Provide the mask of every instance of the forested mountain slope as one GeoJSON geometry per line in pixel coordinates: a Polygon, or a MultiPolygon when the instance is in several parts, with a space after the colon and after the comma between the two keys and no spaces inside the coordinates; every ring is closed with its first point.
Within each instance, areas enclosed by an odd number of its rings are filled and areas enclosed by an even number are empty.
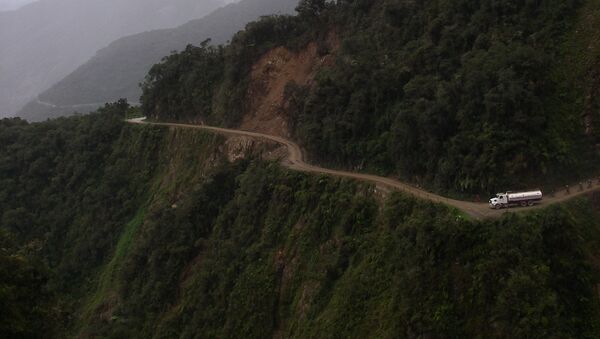
{"type": "Polygon", "coordinates": [[[181,51],[189,44],[198,45],[206,39],[211,39],[211,44],[222,44],[226,42],[249,22],[255,20],[264,15],[292,13],[298,1],[294,0],[243,0],[216,10],[203,18],[191,21],[177,28],[150,31],[123,38],[98,51],[95,56],[54,85],[39,95],[38,99],[28,103],[17,115],[31,121],[40,121],[50,118],[71,114],[75,112],[86,113],[94,110],[105,103],[115,101],[121,98],[126,98],[133,103],[138,102],[141,94],[140,84],[151,67],[173,51],[181,51]]]}
{"type": "Polygon", "coordinates": [[[176,27],[190,20],[201,17],[225,3],[220,0],[111,0],[40,0],[13,11],[0,13],[0,117],[12,116],[29,101],[74,70],[95,54],[94,52],[121,37],[154,29],[176,27]]]}
{"type": "Polygon", "coordinates": [[[121,121],[128,107],[119,102],[95,114],[30,125],[18,120],[0,120],[0,291],[1,312],[0,333],[13,337],[42,334],[46,337],[169,338],[186,337],[253,338],[276,337],[484,337],[488,338],[541,337],[595,338],[599,329],[600,312],[596,287],[599,282],[600,200],[597,194],[550,209],[479,222],[465,220],[456,211],[399,194],[381,198],[370,186],[350,181],[290,172],[271,162],[260,159],[272,146],[190,130],[127,125],[121,121]]]}
{"type": "MultiPolygon", "coordinates": [[[[122,119],[137,112],[121,100],[93,114],[30,124],[20,119],[0,120],[0,306],[0,334],[8,337],[201,338],[367,338],[597,338],[600,328],[600,195],[592,194],[550,207],[478,222],[451,208],[396,193],[383,194],[370,185],[354,181],[288,171],[272,159],[279,155],[272,144],[192,130],[126,124],[122,119]]],[[[301,1],[298,16],[273,16],[250,24],[226,46],[216,47],[206,43],[169,56],[150,70],[144,85],[141,110],[155,120],[202,122],[237,127],[270,128],[301,141],[314,161],[359,170],[398,175],[428,186],[457,193],[479,192],[571,177],[596,169],[595,88],[593,78],[597,57],[597,0],[573,1],[498,2],[490,0],[466,1],[345,0],[335,4],[318,0],[301,1]]]]}
{"type": "Polygon", "coordinates": [[[305,75],[308,80],[298,84],[291,75],[280,99],[270,102],[285,120],[286,131],[302,143],[314,161],[330,165],[395,175],[435,190],[457,194],[491,193],[502,190],[556,185],[579,179],[597,169],[598,88],[594,75],[600,63],[598,22],[599,0],[565,1],[512,2],[508,5],[489,0],[452,2],[391,0],[330,2],[312,0],[303,2],[297,17],[271,17],[252,24],[223,48],[198,47],[170,57],[152,69],[144,86],[143,105],[145,113],[160,120],[189,120],[242,127],[246,117],[256,115],[252,103],[286,73],[268,73],[294,58],[278,58],[276,51],[282,48],[292,55],[304,55],[316,45],[315,64],[321,57],[328,60],[305,75]],[[254,72],[264,61],[266,78],[256,78],[254,72]]]}

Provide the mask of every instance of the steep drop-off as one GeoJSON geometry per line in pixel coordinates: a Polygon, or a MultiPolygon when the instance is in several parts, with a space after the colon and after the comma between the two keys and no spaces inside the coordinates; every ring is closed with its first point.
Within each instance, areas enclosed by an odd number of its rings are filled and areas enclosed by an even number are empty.
{"type": "MultiPolygon", "coordinates": [[[[469,221],[445,207],[398,194],[382,199],[370,186],[346,180],[290,172],[260,157],[273,151],[273,145],[231,140],[201,131],[125,125],[120,119],[127,107],[121,104],[105,108],[103,113],[33,125],[7,120],[0,122],[0,179],[0,228],[14,236],[19,246],[6,249],[42,263],[50,270],[47,283],[1,275],[0,282],[14,291],[45,291],[38,301],[45,311],[35,318],[42,324],[53,318],[55,337],[173,338],[178,337],[262,338],[315,337],[526,337],[530,336],[594,338],[599,329],[598,286],[600,279],[598,262],[600,237],[598,197],[594,195],[550,209],[483,222],[469,221]]],[[[17,324],[18,318],[6,316],[2,324],[17,324]]],[[[41,327],[35,329],[49,336],[52,332],[41,327]]]]}
{"type": "MultiPolygon", "coordinates": [[[[445,206],[396,193],[382,196],[373,186],[356,181],[290,171],[278,165],[279,148],[273,145],[242,138],[229,138],[194,129],[126,125],[122,118],[132,110],[122,101],[91,115],[31,125],[19,120],[0,120],[0,305],[15,305],[0,318],[0,329],[12,336],[42,333],[47,337],[170,338],[307,338],[441,338],[596,338],[600,330],[600,197],[593,193],[562,204],[490,220],[474,221],[445,206]],[[27,307],[36,307],[37,314],[26,315],[27,307]]],[[[234,127],[263,128],[298,139],[313,159],[334,166],[394,174],[415,182],[457,194],[493,190],[572,179],[596,169],[593,134],[585,129],[587,77],[565,76],[568,64],[576,75],[594,65],[595,56],[587,54],[591,42],[576,30],[591,27],[584,10],[597,7],[598,0],[511,2],[511,6],[491,0],[463,1],[348,0],[335,3],[302,0],[298,15],[263,18],[236,35],[228,46],[213,47],[203,44],[169,56],[152,68],[143,87],[142,108],[153,120],[204,122],[234,127]]]]}

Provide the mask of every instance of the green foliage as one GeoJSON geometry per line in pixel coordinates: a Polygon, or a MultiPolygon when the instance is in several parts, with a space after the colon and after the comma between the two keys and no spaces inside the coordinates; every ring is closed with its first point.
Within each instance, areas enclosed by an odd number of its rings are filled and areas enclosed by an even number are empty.
{"type": "Polygon", "coordinates": [[[184,119],[198,115],[210,117],[212,113],[212,102],[215,90],[222,80],[223,61],[223,49],[209,46],[210,40],[205,40],[199,48],[189,45],[182,53],[176,53],[164,58],[162,62],[152,67],[147,76],[143,85],[142,108],[148,117],[166,120],[184,119]]]}
{"type": "Polygon", "coordinates": [[[142,109],[147,116],[164,120],[200,120],[214,124],[231,125],[238,123],[244,111],[249,76],[253,64],[260,56],[272,48],[283,45],[293,48],[304,46],[310,39],[311,33],[308,28],[319,26],[302,18],[285,15],[274,15],[263,17],[246,25],[245,30],[238,32],[227,46],[213,47],[204,42],[200,47],[188,46],[185,51],[168,56],[152,68],[142,86],[142,109]]]}
{"type": "Polygon", "coordinates": [[[296,8],[296,10],[300,16],[307,17],[319,17],[326,8],[328,4],[327,0],[301,0],[296,8]]]}
{"type": "Polygon", "coordinates": [[[38,338],[42,334],[48,337],[52,337],[60,326],[54,322],[57,317],[56,311],[52,309],[53,295],[47,290],[47,282],[49,278],[49,273],[46,267],[39,261],[29,258],[27,254],[20,251],[13,239],[4,229],[0,228],[0,334],[7,338],[38,338]]]}
{"type": "Polygon", "coordinates": [[[156,155],[152,153],[160,139],[155,129],[142,129],[141,133],[132,134],[133,127],[126,128],[122,120],[129,107],[124,100],[107,106],[98,113],[85,117],[63,118],[40,124],[30,124],[18,119],[0,121],[0,220],[0,229],[13,233],[19,244],[37,244],[39,251],[35,256],[42,258],[54,273],[48,284],[48,288],[65,296],[66,314],[70,312],[71,302],[78,299],[88,288],[97,267],[104,263],[113,248],[124,224],[137,209],[143,194],[150,170],[155,166],[156,155]]]}
{"type": "MultiPolygon", "coordinates": [[[[598,328],[598,309],[594,288],[598,272],[592,269],[584,250],[589,248],[583,240],[590,238],[580,222],[570,216],[570,207],[548,210],[525,216],[508,216],[498,221],[476,222],[466,221],[448,209],[394,193],[380,212],[367,187],[325,177],[313,177],[287,172],[271,164],[240,163],[232,167],[221,168],[187,196],[186,202],[174,210],[169,206],[156,206],[136,241],[136,247],[120,281],[125,285],[119,296],[124,299],[114,317],[130,328],[118,333],[130,337],[245,337],[260,338],[278,333],[286,337],[392,337],[417,335],[461,337],[570,337],[593,338],[598,328]]],[[[102,336],[113,333],[114,321],[95,325],[102,336]]],[[[587,225],[596,230],[597,224],[587,225]]]]}
{"type": "Polygon", "coordinates": [[[250,158],[231,163],[224,160],[222,138],[201,132],[124,125],[120,119],[128,107],[122,103],[106,107],[103,113],[30,125],[20,120],[2,120],[0,125],[2,184],[2,197],[14,196],[23,200],[2,199],[0,229],[15,232],[18,246],[0,244],[9,251],[0,252],[0,301],[14,304],[2,325],[15,333],[23,330],[20,310],[38,302],[40,313],[30,314],[31,335],[42,333],[42,326],[59,314],[67,329],[58,328],[57,337],[80,336],[113,338],[238,337],[441,337],[565,337],[594,338],[599,329],[599,309],[594,288],[600,281],[600,267],[597,263],[599,238],[597,196],[525,215],[510,215],[498,220],[474,222],[463,219],[455,210],[396,193],[381,201],[372,195],[373,187],[350,181],[291,172],[271,163],[250,158]],[[46,157],[62,159],[47,166],[33,165],[46,157]],[[12,276],[7,272],[20,271],[39,272],[32,281],[30,273],[12,276]],[[51,273],[36,263],[37,258],[44,258],[51,273]]]}
{"type": "Polygon", "coordinates": [[[366,166],[372,170],[384,173],[393,173],[436,189],[463,192],[486,192],[511,187],[517,189],[531,184],[542,173],[555,178],[573,176],[589,169],[590,158],[596,163],[590,142],[584,138],[580,118],[581,111],[575,109],[576,98],[571,97],[568,105],[557,105],[553,99],[562,96],[558,84],[567,79],[554,79],[551,69],[562,61],[556,43],[572,28],[579,1],[516,2],[507,7],[488,0],[455,2],[426,1],[419,5],[403,0],[376,1],[368,6],[359,1],[342,2],[333,16],[345,29],[343,44],[334,67],[323,71],[317,78],[317,86],[296,104],[293,126],[297,137],[317,161],[347,167],[366,166]]]}
{"type": "MultiPolygon", "coordinates": [[[[577,91],[570,89],[578,79],[555,70],[575,64],[580,73],[593,67],[594,62],[578,62],[595,57],[565,58],[564,46],[595,53],[579,35],[571,34],[580,20],[591,21],[577,12],[583,2],[547,0],[500,5],[494,0],[462,1],[457,2],[427,1],[417,4],[407,0],[339,1],[304,0],[297,6],[298,17],[272,16],[250,24],[224,48],[224,63],[220,82],[196,83],[197,88],[213,88],[213,100],[200,110],[188,105],[185,111],[204,121],[215,124],[235,125],[244,111],[249,71],[258,57],[273,47],[286,46],[293,50],[334,31],[342,43],[334,65],[321,69],[313,84],[304,88],[289,83],[286,98],[290,99],[288,115],[293,134],[314,160],[329,166],[360,168],[384,174],[393,174],[436,190],[461,194],[494,192],[507,188],[520,189],[532,186],[551,186],[563,181],[576,179],[593,171],[598,162],[593,140],[584,134],[582,114],[585,91],[580,85],[577,91]],[[541,174],[547,182],[538,182],[541,174]]],[[[182,111],[178,106],[194,97],[186,95],[171,106],[147,109],[161,119],[188,119],[189,115],[167,113],[182,111]]],[[[189,93],[194,91],[185,85],[157,93],[165,99],[170,92],[189,93]]],[[[208,72],[193,65],[182,72],[208,72]]],[[[587,110],[593,113],[593,102],[587,110]]]]}
{"type": "MultiPolygon", "coordinates": [[[[223,138],[204,133],[125,125],[122,117],[134,113],[123,100],[92,115],[32,124],[14,118],[0,121],[0,331],[12,337],[52,336],[48,323],[64,323],[55,336],[126,338],[216,337],[220,338],[307,337],[478,337],[482,338],[559,337],[595,338],[600,331],[597,287],[600,282],[598,196],[543,210],[480,222],[467,221],[454,210],[400,194],[391,194],[384,202],[373,196],[371,185],[286,171],[276,164],[249,158],[232,163],[225,161],[223,138]]],[[[573,26],[577,1],[498,2],[493,0],[415,3],[401,0],[301,1],[299,17],[273,16],[251,24],[226,47],[192,46],[154,66],[144,86],[144,113],[165,120],[199,119],[214,123],[233,124],[240,120],[250,67],[260,55],[275,46],[299,47],[334,26],[343,42],[334,66],[320,71],[313,88],[287,85],[293,132],[315,158],[325,162],[393,173],[440,188],[468,192],[520,184],[539,174],[557,175],[563,167],[583,172],[588,143],[581,138],[577,113],[567,108],[579,95],[560,95],[560,72],[551,71],[561,61],[554,42],[573,26]],[[555,96],[568,102],[557,106],[555,96]]]]}

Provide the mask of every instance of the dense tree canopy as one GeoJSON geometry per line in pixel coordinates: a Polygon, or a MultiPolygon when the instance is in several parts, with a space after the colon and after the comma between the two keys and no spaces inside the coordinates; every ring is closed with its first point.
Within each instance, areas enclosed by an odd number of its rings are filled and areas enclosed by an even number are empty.
{"type": "MultiPolygon", "coordinates": [[[[163,82],[177,89],[163,90],[159,80],[151,83],[158,98],[178,98],[172,106],[185,105],[201,120],[235,126],[244,110],[249,71],[254,61],[270,48],[282,45],[294,50],[311,41],[318,41],[329,32],[335,32],[342,43],[333,66],[321,69],[313,83],[305,88],[290,83],[286,93],[291,103],[287,111],[292,132],[314,160],[330,165],[364,169],[385,174],[392,174],[437,190],[459,193],[488,193],[502,190],[551,185],[585,175],[597,164],[597,156],[593,149],[594,139],[584,135],[582,111],[583,92],[566,91],[567,79],[557,75],[563,64],[563,43],[579,18],[576,13],[582,2],[551,0],[503,3],[491,0],[449,2],[432,0],[417,3],[405,0],[349,1],[304,0],[298,6],[299,16],[263,18],[238,34],[224,50],[223,76],[220,82],[199,78],[196,87],[204,95],[195,95],[188,85],[163,82]],[[203,109],[184,103],[201,99],[203,109]],[[206,95],[211,91],[202,88],[214,90],[211,102],[206,95]],[[170,91],[184,97],[173,96],[170,91]]],[[[158,68],[179,68],[184,74],[211,74],[216,71],[194,66],[183,60],[190,52],[183,52],[158,68]]],[[[147,107],[148,112],[160,118],[190,118],[188,114],[161,113],[154,101],[149,101],[154,108],[147,107]]],[[[212,59],[210,55],[198,54],[199,58],[212,59]]]]}
{"type": "MultiPolygon", "coordinates": [[[[270,145],[253,144],[242,159],[230,161],[228,151],[236,141],[199,131],[124,124],[123,118],[133,113],[126,101],[118,101],[94,114],[31,124],[19,119],[0,119],[0,337],[40,337],[172,338],[177,337],[255,338],[274,337],[385,337],[596,338],[600,330],[597,288],[599,284],[600,200],[596,194],[546,209],[484,221],[467,220],[459,211],[394,192],[382,198],[369,184],[290,171],[256,156],[270,145]]],[[[583,136],[577,102],[581,95],[563,90],[560,41],[574,25],[579,0],[508,1],[306,0],[299,3],[300,16],[271,16],[250,24],[225,47],[211,47],[206,43],[169,56],[152,69],[144,84],[143,112],[160,120],[197,120],[232,126],[240,122],[251,68],[258,57],[277,45],[296,50],[334,31],[342,43],[332,66],[321,69],[310,87],[289,83],[286,89],[291,130],[315,161],[396,175],[443,190],[475,192],[539,182],[539,176],[557,177],[567,168],[573,177],[596,164],[596,156],[588,152],[591,140],[583,136]]]]}
{"type": "Polygon", "coordinates": [[[222,78],[223,64],[223,49],[209,46],[209,39],[198,47],[188,46],[184,51],[165,57],[162,62],[152,67],[147,76],[143,88],[143,94],[142,99],[144,111],[149,113],[149,117],[156,117],[160,114],[161,119],[171,120],[197,116],[210,116],[212,112],[212,102],[215,92],[222,78]]]}
{"type": "Polygon", "coordinates": [[[594,196],[526,215],[508,215],[498,220],[468,221],[457,211],[397,193],[381,199],[368,184],[289,171],[274,163],[253,158],[252,153],[232,163],[227,158],[228,143],[221,137],[195,130],[183,130],[125,124],[122,119],[129,109],[125,101],[106,106],[101,113],[31,125],[17,119],[0,121],[0,313],[0,333],[12,337],[59,337],[166,338],[195,336],[224,338],[305,337],[388,337],[433,336],[510,338],[515,337],[562,337],[595,338],[600,314],[594,288],[600,280],[600,270],[593,258],[598,256],[600,204],[594,196]]]}
{"type": "Polygon", "coordinates": [[[304,100],[296,100],[294,123],[296,135],[312,155],[320,161],[347,166],[365,166],[384,173],[395,173],[407,179],[439,189],[469,192],[492,191],[510,188],[523,188],[530,184],[547,184],[538,180],[540,173],[554,178],[565,174],[568,167],[571,175],[585,168],[595,156],[590,143],[584,136],[580,114],[575,105],[577,98],[565,97],[560,91],[552,70],[560,67],[560,41],[573,24],[578,1],[550,1],[499,3],[487,0],[454,2],[426,1],[418,4],[401,0],[388,0],[369,3],[358,1],[342,1],[334,15],[336,22],[346,28],[342,47],[335,66],[322,72],[317,79],[317,86],[306,92],[304,100]],[[574,102],[570,109],[557,109],[557,97],[574,102]]]}
{"type": "Polygon", "coordinates": [[[48,290],[49,270],[36,258],[32,259],[22,250],[6,230],[0,227],[0,334],[7,338],[36,338],[43,334],[48,337],[53,337],[60,327],[56,322],[58,315],[53,308],[53,296],[48,290]]]}

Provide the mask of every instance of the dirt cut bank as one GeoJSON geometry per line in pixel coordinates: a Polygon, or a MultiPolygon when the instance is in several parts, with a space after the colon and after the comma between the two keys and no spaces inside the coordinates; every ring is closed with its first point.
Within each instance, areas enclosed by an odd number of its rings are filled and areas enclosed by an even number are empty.
{"type": "Polygon", "coordinates": [[[287,106],[287,101],[284,94],[286,86],[290,83],[294,83],[299,86],[312,86],[316,74],[321,68],[332,64],[335,54],[339,47],[339,42],[335,33],[330,32],[321,47],[316,42],[312,42],[296,53],[285,47],[277,47],[267,52],[253,65],[250,76],[250,82],[246,95],[246,106],[240,129],[284,137],[290,137],[288,125],[287,106]]]}

